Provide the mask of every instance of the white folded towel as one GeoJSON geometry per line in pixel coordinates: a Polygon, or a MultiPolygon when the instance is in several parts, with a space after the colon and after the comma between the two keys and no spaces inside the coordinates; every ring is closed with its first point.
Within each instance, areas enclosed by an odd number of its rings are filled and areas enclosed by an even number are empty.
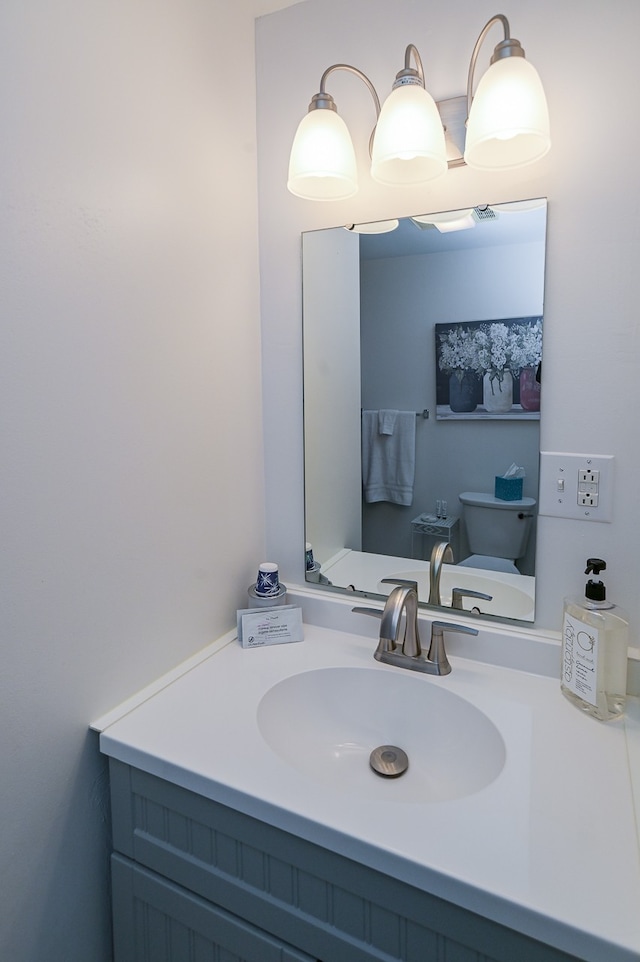
{"type": "Polygon", "coordinates": [[[378,413],[378,430],[380,435],[392,435],[394,431],[398,413],[398,410],[380,410],[378,413]]]}
{"type": "Polygon", "coordinates": [[[386,501],[407,506],[412,504],[415,473],[415,442],[416,416],[414,411],[396,413],[395,424],[392,433],[380,433],[380,411],[362,411],[362,463],[364,494],[367,503],[386,501]]]}

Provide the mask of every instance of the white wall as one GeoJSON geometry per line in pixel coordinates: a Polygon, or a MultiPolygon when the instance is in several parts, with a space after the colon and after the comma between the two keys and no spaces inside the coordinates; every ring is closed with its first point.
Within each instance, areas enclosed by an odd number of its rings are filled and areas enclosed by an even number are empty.
{"type": "Polygon", "coordinates": [[[637,479],[640,475],[640,447],[636,442],[636,387],[640,374],[637,170],[640,142],[640,126],[633,121],[636,95],[635,45],[640,27],[640,7],[635,0],[596,0],[588,4],[504,0],[501,9],[543,79],[550,107],[553,151],[536,166],[504,174],[452,170],[444,180],[420,190],[381,188],[366,174],[368,138],[375,118],[367,88],[348,73],[333,74],[329,87],[352,132],[362,171],[360,191],[352,201],[314,205],[291,196],[286,189],[288,154],[295,130],[327,65],[347,61],[365,71],[383,95],[402,66],[405,46],[412,41],[420,48],[430,91],[438,99],[464,94],[470,53],[484,23],[496,12],[489,0],[455,0],[437,5],[411,0],[311,0],[260,20],[258,30],[260,222],[265,408],[284,412],[283,419],[266,426],[265,439],[268,503],[267,544],[289,578],[302,578],[302,425],[300,349],[300,231],[412,213],[541,196],[549,198],[545,315],[545,386],[541,430],[542,449],[615,455],[616,461],[615,519],[612,525],[541,518],[538,533],[537,624],[558,628],[564,592],[582,590],[584,561],[591,553],[608,559],[609,596],[631,610],[634,636],[640,631],[637,479]]]}
{"type": "Polygon", "coordinates": [[[305,421],[305,500],[306,537],[312,544],[315,560],[325,562],[345,547],[360,549],[362,536],[361,513],[360,423],[360,386],[352,371],[360,369],[360,304],[359,237],[338,227],[332,231],[317,231],[305,233],[303,240],[304,263],[314,265],[314,270],[305,271],[303,280],[305,327],[304,349],[305,421]]]}
{"type": "Polygon", "coordinates": [[[0,216],[2,492],[2,620],[0,761],[0,958],[14,962],[101,962],[110,958],[105,776],[88,722],[232,626],[238,606],[264,552],[257,228],[253,3],[216,0],[32,0],[5,0],[0,15],[0,216]]]}

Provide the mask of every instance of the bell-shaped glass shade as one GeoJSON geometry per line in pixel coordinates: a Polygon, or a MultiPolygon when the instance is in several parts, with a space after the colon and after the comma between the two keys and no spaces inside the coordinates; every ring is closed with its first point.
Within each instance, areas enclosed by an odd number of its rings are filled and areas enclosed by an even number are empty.
{"type": "Polygon", "coordinates": [[[351,138],[345,123],[335,110],[323,108],[309,111],[299,124],[291,151],[287,187],[294,194],[305,199],[316,200],[337,200],[349,198],[355,194],[358,188],[356,160],[351,138]]]}
{"type": "Polygon", "coordinates": [[[478,169],[507,169],[526,165],[539,159],[547,153],[551,145],[548,111],[542,83],[535,68],[522,57],[511,56],[494,62],[482,77],[473,100],[467,125],[464,159],[468,166],[478,169]]]}
{"type": "Polygon", "coordinates": [[[405,84],[393,89],[383,104],[375,131],[372,155],[371,175],[377,182],[388,185],[407,185],[423,183],[434,179],[446,173],[447,165],[444,130],[435,102],[429,93],[420,84],[405,84]]]}

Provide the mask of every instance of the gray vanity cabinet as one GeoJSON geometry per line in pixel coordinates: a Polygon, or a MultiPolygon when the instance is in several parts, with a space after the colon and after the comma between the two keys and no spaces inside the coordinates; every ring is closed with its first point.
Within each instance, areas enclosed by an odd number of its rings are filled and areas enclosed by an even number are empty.
{"type": "Polygon", "coordinates": [[[114,852],[112,866],[115,962],[374,962],[568,962],[574,958],[307,841],[112,759],[110,763],[114,852]]]}

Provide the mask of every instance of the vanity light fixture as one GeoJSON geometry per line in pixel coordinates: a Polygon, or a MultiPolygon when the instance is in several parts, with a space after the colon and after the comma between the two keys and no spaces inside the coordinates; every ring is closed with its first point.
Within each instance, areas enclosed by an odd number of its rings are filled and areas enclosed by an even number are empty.
{"type": "Polygon", "coordinates": [[[422,184],[440,177],[451,167],[464,165],[483,170],[503,170],[532,163],[543,157],[550,147],[548,110],[541,81],[534,67],[525,58],[521,43],[510,36],[508,19],[502,14],[490,18],[477,39],[468,70],[467,95],[436,103],[426,89],[421,57],[413,43],[406,47],[404,69],[398,73],[391,92],[382,106],[373,84],[363,72],[348,64],[334,64],[322,74],[319,93],[313,95],[308,112],[298,127],[290,155],[288,189],[297,196],[312,200],[341,200],[353,196],[358,188],[355,152],[347,126],[338,114],[334,99],[325,89],[328,77],[336,70],[347,70],[366,83],[374,101],[377,120],[370,139],[371,177],[381,184],[397,186],[422,184]],[[495,24],[502,24],[505,38],[496,45],[488,70],[483,75],[474,94],[473,89],[478,55],[488,33],[495,24]]]}

